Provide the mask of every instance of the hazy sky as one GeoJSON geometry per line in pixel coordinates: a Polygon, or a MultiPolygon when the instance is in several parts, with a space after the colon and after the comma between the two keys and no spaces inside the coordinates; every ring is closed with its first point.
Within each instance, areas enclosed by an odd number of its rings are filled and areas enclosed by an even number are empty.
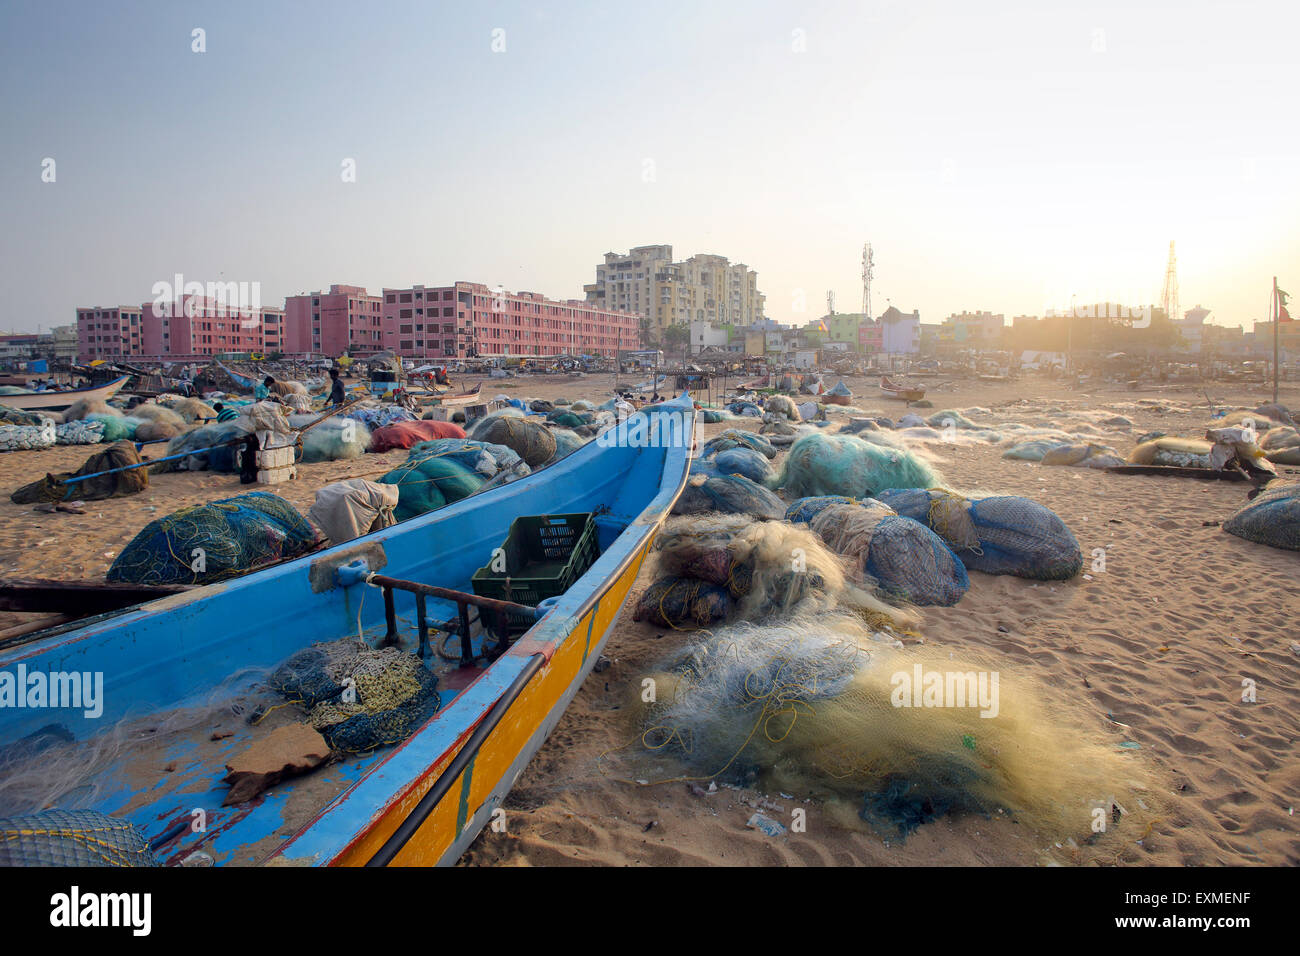
{"type": "Polygon", "coordinates": [[[76,306],[144,302],[162,279],[260,281],[264,305],[336,282],[390,286],[470,280],[579,299],[604,251],[671,242],[677,257],[713,252],[755,267],[773,319],[799,323],[824,312],[825,290],[835,288],[840,312],[860,309],[859,259],[864,240],[875,246],[874,312],[890,301],[933,322],[962,309],[1035,314],[1079,300],[1157,301],[1170,239],[1177,240],[1182,307],[1205,304],[1224,325],[1265,319],[1271,278],[1300,295],[1300,5],[1293,2],[722,2],[433,4],[425,2],[5,3],[0,8],[0,267],[4,296],[0,330],[71,323],[76,306]],[[192,52],[193,29],[205,30],[206,53],[192,52]],[[342,182],[342,162],[355,159],[356,182],[342,182]],[[55,183],[41,182],[45,158],[55,159],[55,183]]]}

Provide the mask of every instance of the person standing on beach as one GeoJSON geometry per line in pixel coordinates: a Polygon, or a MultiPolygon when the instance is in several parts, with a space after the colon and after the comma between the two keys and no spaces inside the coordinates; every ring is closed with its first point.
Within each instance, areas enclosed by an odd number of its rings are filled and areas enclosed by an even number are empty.
{"type": "Polygon", "coordinates": [[[331,368],[329,374],[332,380],[332,385],[328,400],[328,404],[335,406],[339,406],[345,403],[345,394],[343,382],[341,380],[337,369],[331,368]]]}

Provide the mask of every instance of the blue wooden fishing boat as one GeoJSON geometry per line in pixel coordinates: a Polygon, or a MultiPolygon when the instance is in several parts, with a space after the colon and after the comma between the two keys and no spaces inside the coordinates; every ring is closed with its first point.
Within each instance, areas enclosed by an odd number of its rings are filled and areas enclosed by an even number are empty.
{"type": "MultiPolygon", "coordinates": [[[[36,772],[53,781],[66,757],[93,752],[98,741],[122,741],[125,727],[166,728],[174,715],[204,706],[237,685],[247,668],[261,674],[313,643],[362,634],[370,645],[389,643],[416,654],[438,675],[438,710],[402,742],[356,755],[281,782],[247,802],[224,807],[226,762],[257,739],[261,727],[243,719],[170,737],[97,750],[111,757],[106,767],[88,759],[84,779],[62,787],[59,809],[95,810],[129,822],[150,839],[157,861],[175,865],[201,849],[218,865],[427,865],[455,863],[483,828],[560,718],[599,656],[658,531],[687,479],[694,434],[694,406],[685,395],[659,407],[656,428],[646,431],[647,416],[634,416],[552,466],[388,529],[238,578],[185,591],[51,632],[0,653],[0,676],[44,674],[51,689],[58,675],[102,675],[102,694],[95,708],[0,706],[0,749],[42,732],[54,742],[39,754],[36,772]],[[498,634],[462,630],[466,666],[428,651],[430,622],[467,620],[473,610],[486,617],[507,607],[470,594],[472,575],[489,563],[518,515],[592,514],[599,548],[594,562],[562,595],[540,603],[531,626],[506,649],[498,634]],[[490,643],[503,650],[492,659],[478,658],[490,643]]],[[[0,818],[33,809],[6,805],[13,779],[0,782],[0,818]]]]}

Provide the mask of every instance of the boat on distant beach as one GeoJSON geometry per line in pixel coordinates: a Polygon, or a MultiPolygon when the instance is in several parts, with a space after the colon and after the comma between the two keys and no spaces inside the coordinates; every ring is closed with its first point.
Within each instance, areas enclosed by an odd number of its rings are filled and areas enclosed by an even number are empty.
{"type": "Polygon", "coordinates": [[[888,376],[881,376],[880,389],[883,396],[887,398],[908,401],[919,401],[925,397],[925,388],[894,383],[888,376]]]}
{"type": "Polygon", "coordinates": [[[126,375],[100,386],[66,390],[32,391],[0,395],[0,404],[27,411],[64,411],[77,401],[90,400],[107,401],[125,386],[131,376],[126,375]]]}

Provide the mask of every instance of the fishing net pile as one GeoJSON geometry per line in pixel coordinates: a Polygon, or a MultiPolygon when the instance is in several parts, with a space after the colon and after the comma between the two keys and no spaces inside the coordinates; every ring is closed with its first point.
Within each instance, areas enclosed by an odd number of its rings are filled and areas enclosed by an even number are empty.
{"type": "Polygon", "coordinates": [[[1136,446],[1128,455],[1127,460],[1129,464],[1206,468],[1210,468],[1210,453],[1213,446],[1209,441],[1172,437],[1162,437],[1136,446]]]}
{"type": "Polygon", "coordinates": [[[64,423],[55,426],[56,442],[61,445],[74,445],[97,444],[105,440],[104,424],[100,422],[83,420],[64,423]]]}
{"type": "Polygon", "coordinates": [[[179,416],[186,423],[190,424],[215,419],[217,414],[210,404],[200,399],[189,397],[181,397],[177,396],[164,402],[160,398],[159,405],[164,404],[179,416]]]}
{"type": "MultiPolygon", "coordinates": [[[[312,463],[360,458],[367,452],[372,440],[371,431],[362,423],[348,419],[330,418],[320,422],[301,435],[302,453],[301,462],[312,463]]],[[[309,415],[291,415],[289,421],[293,429],[301,429],[315,421],[316,417],[309,415]]]]}
{"type": "Polygon", "coordinates": [[[373,482],[358,477],[331,484],[317,491],[314,502],[308,513],[308,518],[332,544],[342,543],[371,532],[390,526],[396,522],[395,512],[399,499],[399,489],[393,485],[373,482]]]}
{"type": "Polygon", "coordinates": [[[1148,773],[1136,755],[1067,692],[1000,672],[998,661],[936,648],[900,648],[875,641],[861,622],[847,615],[827,615],[762,626],[744,623],[723,627],[667,661],[653,678],[654,700],[641,704],[633,742],[601,757],[601,770],[655,783],[719,780],[772,792],[804,793],[825,801],[826,811],[848,823],[854,816],[883,832],[904,834],[947,813],[1003,814],[1052,842],[1086,837],[1093,850],[1109,852],[1106,840],[1131,846],[1158,812],[1148,773]],[[1094,838],[1090,827],[1097,807],[1117,816],[1113,837],[1094,838]]]}
{"type": "Polygon", "coordinates": [[[475,468],[487,453],[480,443],[453,440],[442,448],[428,447],[439,443],[430,442],[413,449],[405,462],[379,479],[380,483],[398,486],[399,500],[395,513],[399,522],[437,509],[471,495],[482,487],[487,478],[475,468]]]}
{"type": "Polygon", "coordinates": [[[697,475],[689,480],[674,506],[673,514],[684,515],[712,512],[750,515],[756,517],[778,520],[784,516],[785,503],[771,490],[740,475],[697,475]]]}
{"type": "Polygon", "coordinates": [[[372,432],[369,450],[376,453],[382,453],[397,449],[409,449],[421,442],[444,438],[465,438],[465,431],[454,423],[446,422],[414,420],[416,421],[400,422],[378,428],[372,432]]]}
{"type": "Polygon", "coordinates": [[[133,443],[127,441],[116,443],[90,456],[77,471],[47,475],[16,490],[11,494],[11,501],[21,504],[63,500],[69,496],[81,500],[99,500],[130,495],[148,488],[148,467],[131,468],[127,471],[116,470],[139,464],[142,460],[133,443]],[[98,475],[70,485],[63,484],[71,478],[85,475],[98,475]]]}
{"type": "Polygon", "coordinates": [[[773,486],[781,488],[794,497],[841,495],[857,498],[869,497],[873,492],[891,488],[931,487],[941,483],[939,477],[929,464],[915,452],[875,444],[854,436],[813,433],[800,438],[794,443],[773,486]]]}
{"type": "Polygon", "coordinates": [[[144,423],[144,419],[116,414],[90,413],[80,420],[99,423],[103,430],[103,441],[110,442],[125,440],[134,440],[139,426],[144,423]]]}
{"type": "Polygon", "coordinates": [[[333,750],[345,753],[361,753],[403,741],[439,709],[438,679],[417,656],[394,648],[374,649],[354,638],[313,644],[290,657],[270,674],[266,683],[287,701],[306,710],[306,722],[319,731],[333,750]]]}
{"type": "Polygon", "coordinates": [[[52,809],[17,817],[0,817],[0,866],[47,867],[150,867],[159,865],[148,845],[147,836],[132,823],[92,810],[71,810],[52,809]]]}
{"type": "Polygon", "coordinates": [[[1092,443],[1082,444],[1058,444],[1047,450],[1040,459],[1043,465],[1054,466],[1095,467],[1102,468],[1125,464],[1125,461],[1113,448],[1092,443]]]}
{"type": "Polygon", "coordinates": [[[719,452],[711,459],[697,459],[701,464],[710,465],[713,473],[723,475],[740,475],[759,484],[764,484],[773,477],[774,472],[767,459],[761,453],[748,448],[741,447],[719,452]]]}
{"type": "Polygon", "coordinates": [[[1281,549],[1300,551],[1300,482],[1274,480],[1253,500],[1244,506],[1222,524],[1223,530],[1245,540],[1281,549]]]}
{"type": "Polygon", "coordinates": [[[925,525],[900,516],[891,508],[877,501],[869,500],[849,504],[831,503],[821,508],[810,521],[810,528],[836,553],[851,558],[864,573],[877,581],[881,594],[917,605],[950,606],[960,600],[969,587],[969,578],[962,563],[941,538],[925,525]]]}
{"type": "Polygon", "coordinates": [[[748,448],[758,452],[770,460],[776,458],[777,450],[766,437],[739,429],[727,429],[709,441],[700,449],[699,457],[708,458],[721,452],[738,448],[748,448]]]}
{"type": "Polygon", "coordinates": [[[910,621],[910,615],[900,614],[872,597],[866,590],[872,583],[846,574],[845,563],[807,529],[782,522],[763,522],[737,515],[706,515],[695,517],[670,519],[657,539],[657,578],[639,601],[633,618],[677,629],[707,626],[721,619],[764,619],[796,611],[822,610],[844,605],[882,621],[910,621]]]}
{"type": "Polygon", "coordinates": [[[81,420],[93,414],[120,416],[121,412],[101,399],[82,399],[75,402],[63,412],[63,421],[81,420]]]}
{"type": "Polygon", "coordinates": [[[253,492],[210,503],[187,507],[151,522],[122,549],[107,573],[107,581],[140,584],[205,584],[243,574],[260,566],[306,554],[317,545],[317,535],[308,522],[283,498],[264,492],[253,492]]]}
{"type": "Polygon", "coordinates": [[[39,413],[11,407],[0,403],[0,424],[11,425],[17,425],[40,426],[46,418],[39,413]]]}
{"type": "Polygon", "coordinates": [[[234,420],[200,427],[179,436],[171,441],[167,448],[166,457],[181,455],[186,457],[158,464],[154,469],[162,471],[193,471],[208,470],[226,473],[239,472],[239,443],[253,432],[249,418],[241,417],[234,420]]]}
{"type": "Polygon", "coordinates": [[[398,405],[388,405],[376,406],[367,405],[355,407],[344,413],[342,417],[354,420],[364,425],[372,431],[388,425],[417,420],[415,415],[410,410],[398,405]]]}
{"type": "Polygon", "coordinates": [[[439,439],[420,443],[412,447],[408,454],[408,461],[431,456],[447,457],[477,473],[487,480],[502,474],[505,482],[531,474],[531,469],[514,450],[509,447],[471,439],[458,439],[439,439]]]}
{"type": "Polygon", "coordinates": [[[556,451],[548,462],[550,464],[561,460],[584,445],[589,440],[569,429],[563,428],[557,428],[552,430],[556,443],[556,451]]]}
{"type": "Polygon", "coordinates": [[[1289,465],[1300,465],[1300,431],[1290,426],[1279,426],[1270,429],[1261,437],[1259,445],[1268,460],[1275,463],[1289,465]]]}
{"type": "Polygon", "coordinates": [[[39,426],[9,425],[0,425],[0,452],[31,450],[44,450],[55,446],[57,438],[54,423],[47,421],[39,426]]]}
{"type": "Polygon", "coordinates": [[[555,437],[551,430],[540,423],[504,414],[494,414],[475,423],[471,437],[475,439],[512,448],[532,468],[538,468],[546,464],[555,454],[557,446],[555,437]]]}
{"type": "Polygon", "coordinates": [[[777,394],[769,397],[765,403],[766,410],[769,414],[783,416],[791,422],[797,422],[802,420],[799,410],[793,400],[786,396],[777,394]]]}

